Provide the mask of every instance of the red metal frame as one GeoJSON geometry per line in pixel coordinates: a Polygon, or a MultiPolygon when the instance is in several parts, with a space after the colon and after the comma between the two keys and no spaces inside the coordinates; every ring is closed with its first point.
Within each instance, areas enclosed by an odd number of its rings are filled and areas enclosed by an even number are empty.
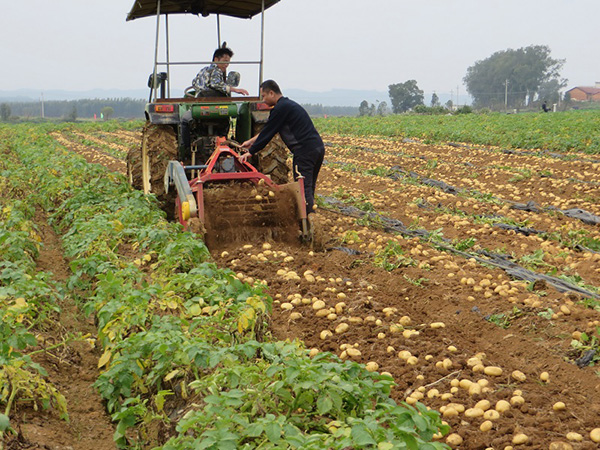
{"type": "MultiPolygon", "coordinates": [[[[307,218],[306,207],[306,201],[304,191],[304,177],[299,177],[296,182],[283,185],[279,185],[275,183],[267,176],[257,170],[253,165],[246,161],[239,161],[240,155],[229,147],[226,143],[226,138],[222,137],[216,137],[216,149],[207,162],[207,167],[199,172],[199,176],[189,181],[190,187],[196,197],[198,213],[197,217],[204,223],[205,216],[203,190],[205,184],[212,182],[237,181],[249,181],[258,184],[261,179],[268,186],[273,189],[278,191],[285,188],[289,189],[292,188],[298,199],[298,211],[300,220],[304,220],[307,218]],[[224,173],[213,173],[216,164],[222,155],[229,155],[235,158],[235,165],[238,172],[224,173]]],[[[181,202],[177,196],[176,203],[176,209],[179,221],[182,225],[187,226],[187,221],[183,219],[181,208],[181,202]]]]}

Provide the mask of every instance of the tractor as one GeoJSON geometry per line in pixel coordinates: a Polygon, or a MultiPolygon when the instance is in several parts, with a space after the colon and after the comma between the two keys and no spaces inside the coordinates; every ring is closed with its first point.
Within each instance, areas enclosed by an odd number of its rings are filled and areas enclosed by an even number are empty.
{"type": "MultiPolygon", "coordinates": [[[[302,178],[291,180],[287,149],[278,134],[263,151],[248,162],[238,161],[239,144],[257,134],[268,120],[270,109],[259,97],[198,97],[192,87],[185,89],[181,97],[172,97],[169,77],[172,67],[179,65],[210,65],[211,61],[191,62],[173,62],[169,60],[168,39],[168,17],[174,14],[217,15],[218,42],[221,42],[220,15],[248,19],[261,14],[261,39],[260,58],[256,61],[243,61],[238,64],[256,64],[259,69],[259,86],[263,79],[264,16],[266,11],[280,0],[136,0],[126,20],[132,20],[150,16],[156,16],[156,33],[154,66],[147,85],[150,89],[149,100],[145,107],[146,124],[143,129],[141,146],[131,150],[127,156],[127,169],[129,181],[133,187],[155,195],[168,214],[174,212],[176,218],[184,227],[203,234],[208,245],[233,239],[251,239],[260,235],[275,239],[299,238],[305,241],[311,241],[311,228],[308,221],[302,178]],[[165,61],[158,61],[161,17],[167,30],[165,61]],[[184,133],[189,133],[190,147],[186,147],[184,133]]],[[[239,80],[239,73],[229,72],[226,83],[236,87],[239,80]]]]}

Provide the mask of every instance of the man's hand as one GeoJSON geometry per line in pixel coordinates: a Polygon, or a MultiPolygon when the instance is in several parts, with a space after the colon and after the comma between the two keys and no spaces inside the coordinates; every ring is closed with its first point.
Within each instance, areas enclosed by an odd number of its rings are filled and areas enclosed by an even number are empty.
{"type": "Polygon", "coordinates": [[[232,92],[240,94],[247,96],[249,95],[249,92],[247,90],[240,88],[231,87],[230,89],[231,91],[232,92]]]}
{"type": "Polygon", "coordinates": [[[252,155],[249,152],[245,152],[247,153],[242,154],[238,157],[239,161],[243,163],[243,162],[247,162],[248,158],[252,155]]]}

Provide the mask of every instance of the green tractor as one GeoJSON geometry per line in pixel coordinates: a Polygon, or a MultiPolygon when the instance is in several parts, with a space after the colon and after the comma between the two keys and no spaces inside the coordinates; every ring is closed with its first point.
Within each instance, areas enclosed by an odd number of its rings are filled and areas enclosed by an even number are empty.
{"type": "MultiPolygon", "coordinates": [[[[288,227],[292,222],[301,238],[311,240],[301,179],[291,183],[287,149],[278,135],[270,142],[269,146],[247,163],[240,162],[234,149],[242,142],[257,134],[268,120],[270,109],[259,97],[199,97],[192,88],[186,88],[181,97],[171,97],[169,75],[172,67],[179,65],[210,65],[211,61],[191,62],[170,62],[168,55],[168,18],[174,14],[217,15],[218,39],[220,43],[220,15],[249,19],[261,14],[261,47],[259,60],[234,62],[230,64],[256,64],[259,69],[259,86],[262,82],[263,70],[264,12],[280,0],[136,0],[126,20],[156,16],[156,35],[154,67],[148,83],[150,90],[149,101],[145,108],[146,125],[144,126],[141,147],[130,151],[127,156],[128,177],[133,187],[155,195],[168,212],[174,210],[177,218],[185,227],[207,234],[212,223],[211,236],[214,242],[231,238],[224,233],[224,229],[243,229],[268,230],[270,237],[278,238],[276,229],[288,227]],[[166,29],[166,61],[158,61],[160,18],[164,17],[166,29]],[[240,183],[244,186],[241,191],[250,195],[240,195],[240,183]],[[228,187],[232,195],[224,195],[228,187]],[[210,203],[211,196],[216,203],[210,203]]],[[[239,81],[239,74],[229,73],[227,83],[235,87],[239,81]]],[[[289,236],[287,231],[278,234],[289,236]]]]}

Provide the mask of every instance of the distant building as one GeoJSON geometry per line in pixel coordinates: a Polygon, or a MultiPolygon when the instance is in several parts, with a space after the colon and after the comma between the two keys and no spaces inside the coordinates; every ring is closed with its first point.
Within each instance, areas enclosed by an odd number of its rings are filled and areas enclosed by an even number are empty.
{"type": "Polygon", "coordinates": [[[566,91],[570,96],[570,100],[581,101],[589,101],[600,102],[600,82],[596,82],[594,87],[578,86],[566,91]]]}

